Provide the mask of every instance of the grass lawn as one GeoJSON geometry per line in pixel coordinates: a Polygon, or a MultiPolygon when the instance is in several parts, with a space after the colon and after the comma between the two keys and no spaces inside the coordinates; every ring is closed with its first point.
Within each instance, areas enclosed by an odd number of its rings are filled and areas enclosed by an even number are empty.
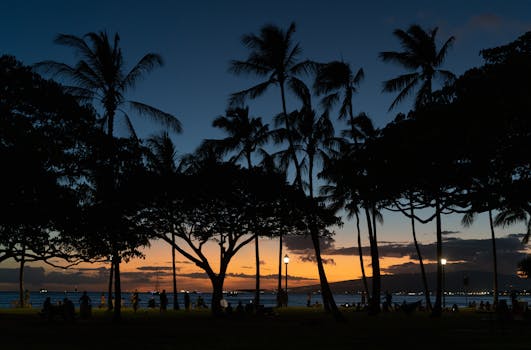
{"type": "Polygon", "coordinates": [[[274,317],[213,318],[208,311],[169,311],[163,314],[153,310],[140,310],[136,313],[126,309],[123,313],[123,321],[118,324],[112,323],[110,315],[103,311],[94,310],[92,319],[69,322],[58,319],[48,321],[41,318],[36,310],[0,309],[0,349],[92,349],[178,349],[182,350],[203,349],[287,349],[448,349],[531,349],[531,320],[498,320],[495,314],[463,310],[459,312],[445,314],[439,319],[434,319],[423,313],[405,314],[400,312],[384,313],[377,316],[369,316],[365,313],[348,310],[343,311],[349,322],[340,325],[320,310],[309,308],[289,308],[277,310],[274,317]]]}

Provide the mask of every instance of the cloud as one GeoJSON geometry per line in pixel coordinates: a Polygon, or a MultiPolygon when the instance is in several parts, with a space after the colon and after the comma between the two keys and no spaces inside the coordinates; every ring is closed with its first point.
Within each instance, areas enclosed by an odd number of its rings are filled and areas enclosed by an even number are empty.
{"type": "Polygon", "coordinates": [[[459,231],[452,231],[448,230],[444,230],[440,233],[443,235],[453,235],[458,234],[461,232],[459,231]]]}
{"type": "MultiPolygon", "coordinates": [[[[311,262],[316,263],[316,260],[315,255],[305,255],[307,256],[303,256],[299,257],[299,260],[303,262],[311,262]]],[[[334,259],[330,258],[322,258],[322,260],[323,264],[336,265],[334,259]]]]}
{"type": "Polygon", "coordinates": [[[511,23],[511,21],[506,20],[500,16],[496,14],[490,13],[483,13],[470,17],[466,25],[468,28],[476,30],[485,31],[496,31],[500,29],[507,23],[511,23]]]}
{"type": "MultiPolygon", "coordinates": [[[[246,269],[254,269],[257,267],[254,265],[244,265],[239,268],[246,269]]],[[[260,260],[259,263],[259,265],[266,265],[266,262],[264,260],[260,260]]]]}
{"type": "Polygon", "coordinates": [[[137,267],[137,270],[144,271],[171,271],[172,269],[172,267],[162,266],[140,266],[142,267],[137,267]]]}
{"type": "Polygon", "coordinates": [[[453,29],[453,35],[458,39],[458,43],[470,38],[473,38],[480,35],[486,35],[502,37],[508,34],[521,33],[525,32],[531,29],[531,22],[526,22],[516,19],[508,18],[492,13],[480,13],[470,17],[460,26],[453,29]]]}
{"type": "MultiPolygon", "coordinates": [[[[457,269],[490,271],[492,267],[492,239],[465,239],[454,237],[445,237],[443,243],[443,256],[457,269]]],[[[496,238],[498,269],[500,273],[512,274],[515,270],[517,262],[526,256],[525,249],[521,242],[523,234],[512,234],[507,236],[496,238]]],[[[379,245],[379,252],[380,258],[408,258],[414,262],[390,267],[383,272],[392,273],[410,273],[412,266],[419,267],[415,263],[419,259],[413,242],[410,243],[400,243],[379,245]]],[[[428,244],[418,244],[424,262],[427,269],[435,269],[436,253],[436,242],[428,244]]],[[[358,247],[340,247],[338,248],[330,248],[324,251],[322,255],[358,256],[358,247]]],[[[314,261],[313,255],[307,254],[299,258],[304,261],[314,261]]],[[[369,246],[364,246],[361,253],[365,256],[370,256],[370,250],[369,246]]]]}
{"type": "MultiPolygon", "coordinates": [[[[296,254],[301,253],[301,254],[308,251],[313,251],[314,247],[310,237],[308,236],[286,236],[284,240],[284,244],[287,249],[296,254]]],[[[323,251],[330,248],[334,247],[334,239],[330,237],[320,238],[320,246],[323,251]]]]}

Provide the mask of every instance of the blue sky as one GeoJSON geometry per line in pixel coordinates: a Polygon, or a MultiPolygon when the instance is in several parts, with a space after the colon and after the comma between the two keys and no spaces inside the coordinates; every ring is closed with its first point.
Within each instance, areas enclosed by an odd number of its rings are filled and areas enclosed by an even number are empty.
{"type": "MultiPolygon", "coordinates": [[[[411,101],[407,100],[391,113],[386,112],[395,95],[381,93],[382,82],[405,72],[399,67],[378,60],[378,52],[401,49],[392,33],[395,28],[405,29],[415,23],[427,28],[439,27],[439,45],[452,35],[456,37],[455,45],[450,49],[444,68],[459,75],[468,69],[483,64],[478,50],[508,43],[531,28],[531,1],[419,1],[290,1],[286,0],[250,1],[99,1],[39,1],[5,0],[0,3],[0,53],[14,55],[26,65],[49,59],[71,63],[76,62],[71,50],[54,44],[53,39],[59,33],[82,35],[91,31],[106,30],[110,33],[119,32],[126,63],[130,68],[146,52],[157,52],[165,59],[165,65],[145,78],[129,96],[176,115],[183,123],[184,133],[172,136],[181,154],[192,152],[204,138],[215,138],[223,136],[211,126],[212,120],[225,111],[228,95],[260,82],[253,77],[233,76],[227,71],[230,59],[245,59],[248,53],[239,40],[244,33],[256,33],[263,24],[272,23],[285,28],[293,21],[298,25],[294,40],[300,43],[304,51],[301,57],[323,62],[340,59],[349,62],[354,69],[365,69],[365,79],[354,101],[355,112],[365,111],[380,128],[393,119],[397,112],[408,111],[411,101]]],[[[399,215],[386,214],[380,237],[384,241],[410,241],[408,221],[399,215]]],[[[251,114],[268,121],[280,111],[279,92],[274,89],[262,98],[249,102],[251,114]]],[[[486,219],[480,215],[475,226],[466,231],[459,225],[457,217],[447,218],[444,229],[477,238],[488,238],[486,219]]],[[[134,123],[140,137],[147,137],[162,129],[134,117],[134,123]]],[[[336,238],[338,247],[353,245],[352,224],[346,224],[336,238]]],[[[434,224],[419,227],[420,239],[430,243],[435,239],[434,224]]],[[[507,229],[504,233],[523,232],[523,225],[507,229]]],[[[288,102],[288,110],[297,109],[298,103],[291,98],[288,102]]]]}

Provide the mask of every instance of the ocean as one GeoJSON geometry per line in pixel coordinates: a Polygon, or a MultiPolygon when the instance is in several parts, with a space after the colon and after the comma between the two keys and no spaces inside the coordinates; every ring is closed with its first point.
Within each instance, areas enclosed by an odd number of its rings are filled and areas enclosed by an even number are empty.
{"type": "MultiPolygon", "coordinates": [[[[45,293],[37,292],[30,292],[30,298],[29,302],[32,308],[41,308],[46,297],[50,297],[53,304],[57,303],[66,297],[75,303],[76,307],[79,307],[79,302],[82,292],[69,292],[49,291],[45,293]]],[[[455,304],[459,307],[465,307],[471,302],[475,301],[478,306],[481,301],[492,303],[492,296],[487,294],[477,295],[452,295],[445,295],[445,304],[448,308],[455,304]]],[[[244,305],[252,302],[255,293],[249,292],[237,292],[237,294],[225,294],[225,298],[234,308],[240,300],[244,305]]],[[[423,295],[415,294],[392,294],[392,304],[410,303],[420,301],[425,305],[425,299],[423,295]]],[[[361,302],[361,295],[357,294],[335,294],[334,297],[337,305],[342,306],[351,306],[361,302]]],[[[18,292],[10,292],[2,291],[0,294],[0,308],[11,308],[18,299],[18,292]]],[[[291,293],[288,299],[288,306],[306,306],[307,302],[307,294],[299,294],[291,293]]],[[[159,301],[159,295],[148,293],[139,293],[139,308],[147,308],[149,300],[153,297],[158,307],[159,301]]],[[[261,303],[266,307],[271,307],[276,306],[276,295],[272,292],[265,292],[261,294],[261,303]]],[[[191,304],[195,304],[199,295],[203,298],[206,304],[210,307],[211,297],[210,293],[196,293],[190,293],[191,304]]],[[[101,292],[87,292],[92,301],[92,308],[98,308],[100,303],[101,292]]],[[[127,308],[131,306],[131,297],[132,293],[125,291],[122,295],[122,305],[127,308]]],[[[531,307],[531,294],[517,296],[519,301],[527,302],[531,307]]],[[[317,303],[323,303],[320,294],[313,294],[311,298],[311,304],[317,303]]],[[[180,307],[184,309],[184,293],[178,293],[178,302],[180,307]]],[[[173,309],[173,293],[167,293],[169,302],[168,309],[173,309]]],[[[505,300],[511,306],[510,298],[507,294],[499,297],[500,300],[505,300]]],[[[431,299],[433,304],[435,299],[434,295],[431,299]]],[[[386,298],[382,295],[382,303],[386,298]]]]}

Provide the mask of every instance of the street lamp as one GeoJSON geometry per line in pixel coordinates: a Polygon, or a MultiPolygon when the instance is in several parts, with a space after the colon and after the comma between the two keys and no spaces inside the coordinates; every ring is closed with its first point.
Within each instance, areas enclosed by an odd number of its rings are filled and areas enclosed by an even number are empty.
{"type": "Polygon", "coordinates": [[[442,272],[442,288],[443,296],[442,294],[443,300],[443,309],[444,309],[446,305],[445,302],[445,266],[447,263],[447,259],[443,258],[441,258],[442,272]]]}
{"type": "Polygon", "coordinates": [[[289,258],[287,254],[286,254],[283,259],[283,260],[285,264],[285,303],[287,307],[288,293],[288,264],[290,259],[289,258]]]}

